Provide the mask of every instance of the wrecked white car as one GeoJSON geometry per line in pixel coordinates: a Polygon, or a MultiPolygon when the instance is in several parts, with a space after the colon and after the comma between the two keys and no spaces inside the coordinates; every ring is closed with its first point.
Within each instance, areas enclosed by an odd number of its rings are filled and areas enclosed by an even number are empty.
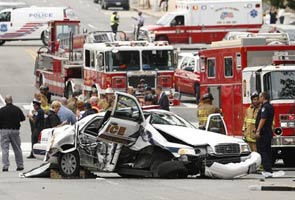
{"type": "MultiPolygon", "coordinates": [[[[198,129],[182,118],[170,112],[162,110],[142,110],[136,98],[128,94],[117,92],[114,107],[112,111],[90,115],[79,121],[74,126],[65,126],[53,129],[47,129],[42,132],[41,142],[33,146],[34,154],[36,157],[52,164],[56,164],[61,175],[65,177],[74,177],[78,175],[81,167],[91,171],[110,172],[114,172],[124,177],[149,177],[172,178],[184,178],[190,175],[195,175],[200,174],[220,178],[230,178],[247,173],[260,164],[260,156],[255,153],[251,153],[248,145],[242,140],[205,130],[198,129]]],[[[221,129],[226,133],[226,129],[222,117],[218,114],[210,115],[207,126],[214,131],[221,129]]]]}

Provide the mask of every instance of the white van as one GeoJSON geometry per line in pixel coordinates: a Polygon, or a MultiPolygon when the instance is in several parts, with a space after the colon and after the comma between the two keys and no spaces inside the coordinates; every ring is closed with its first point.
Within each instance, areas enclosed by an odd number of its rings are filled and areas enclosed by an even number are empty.
{"type": "Polygon", "coordinates": [[[47,40],[45,36],[45,31],[48,26],[48,21],[57,20],[63,20],[67,19],[72,20],[77,19],[75,13],[71,8],[63,7],[24,7],[26,8],[7,9],[0,11],[0,45],[3,45],[6,41],[23,40],[41,40],[46,46],[47,40]]]}

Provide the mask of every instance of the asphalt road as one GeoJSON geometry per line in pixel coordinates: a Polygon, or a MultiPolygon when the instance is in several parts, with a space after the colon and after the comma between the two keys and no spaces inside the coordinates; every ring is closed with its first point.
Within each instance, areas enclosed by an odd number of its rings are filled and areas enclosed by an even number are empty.
{"type": "MultiPolygon", "coordinates": [[[[284,192],[278,191],[274,192],[250,191],[248,186],[255,185],[284,185],[295,186],[295,173],[293,169],[286,171],[286,176],[282,178],[261,180],[262,175],[250,175],[234,180],[220,180],[193,178],[178,180],[140,179],[126,179],[118,177],[116,174],[99,174],[101,178],[97,179],[82,179],[60,180],[40,178],[29,179],[19,178],[12,154],[10,158],[11,162],[10,172],[6,173],[0,172],[0,199],[15,200],[24,199],[22,200],[58,199],[62,200],[71,199],[124,199],[153,199],[157,200],[180,199],[276,199],[294,199],[294,192],[284,192]]],[[[43,44],[39,41],[9,42],[0,47],[0,106],[4,106],[3,97],[7,94],[11,94],[16,105],[20,106],[25,113],[27,113],[28,107],[33,97],[34,92],[37,92],[34,86],[35,79],[33,74],[36,52],[43,44]]],[[[75,9],[82,22],[82,27],[92,30],[110,30],[109,24],[109,20],[112,10],[106,11],[102,11],[98,5],[94,4],[92,0],[23,0],[31,5],[42,6],[69,6],[75,9]]],[[[193,99],[186,98],[182,105],[171,110],[182,116],[189,121],[196,122],[196,106],[193,99]]],[[[120,19],[120,30],[132,31],[132,24],[134,23],[130,16],[136,16],[136,12],[132,11],[123,11],[115,9],[119,11],[120,19]]],[[[28,121],[22,123],[21,132],[21,138],[25,149],[24,156],[28,154],[30,138],[30,131],[28,121]]],[[[29,160],[25,158],[25,169],[28,170],[39,165],[41,162],[34,160],[29,160]]],[[[146,24],[156,22],[156,18],[145,16],[146,24]]]]}

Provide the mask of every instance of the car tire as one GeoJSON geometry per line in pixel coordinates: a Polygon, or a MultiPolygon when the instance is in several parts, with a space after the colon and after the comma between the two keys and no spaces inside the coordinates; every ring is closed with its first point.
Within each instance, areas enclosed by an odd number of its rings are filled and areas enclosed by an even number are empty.
{"type": "Polygon", "coordinates": [[[158,168],[158,174],[160,178],[176,179],[181,178],[187,178],[188,174],[188,171],[183,162],[179,161],[168,161],[161,163],[158,168]]]}
{"type": "Polygon", "coordinates": [[[4,40],[0,40],[0,46],[1,46],[7,41],[4,40]]]}
{"type": "Polygon", "coordinates": [[[171,161],[172,157],[173,159],[172,155],[167,152],[161,151],[157,151],[157,150],[153,153],[151,161],[150,169],[151,173],[152,171],[153,177],[157,178],[159,177],[158,170],[159,166],[163,163],[167,161],[171,161]]]}
{"type": "Polygon", "coordinates": [[[66,153],[64,154],[60,154],[58,164],[60,174],[64,177],[71,178],[78,177],[80,172],[80,160],[79,155],[77,151],[73,151],[73,152],[66,153]]]}
{"type": "Polygon", "coordinates": [[[45,35],[44,30],[41,35],[41,39],[43,44],[46,46],[48,45],[48,38],[45,37],[45,35]]]}

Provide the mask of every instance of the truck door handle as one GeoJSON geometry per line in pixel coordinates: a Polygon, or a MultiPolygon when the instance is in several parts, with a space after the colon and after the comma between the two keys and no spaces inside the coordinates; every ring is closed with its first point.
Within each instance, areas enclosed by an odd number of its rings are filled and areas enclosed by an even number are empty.
{"type": "Polygon", "coordinates": [[[11,28],[13,25],[13,23],[10,23],[11,28]]]}

